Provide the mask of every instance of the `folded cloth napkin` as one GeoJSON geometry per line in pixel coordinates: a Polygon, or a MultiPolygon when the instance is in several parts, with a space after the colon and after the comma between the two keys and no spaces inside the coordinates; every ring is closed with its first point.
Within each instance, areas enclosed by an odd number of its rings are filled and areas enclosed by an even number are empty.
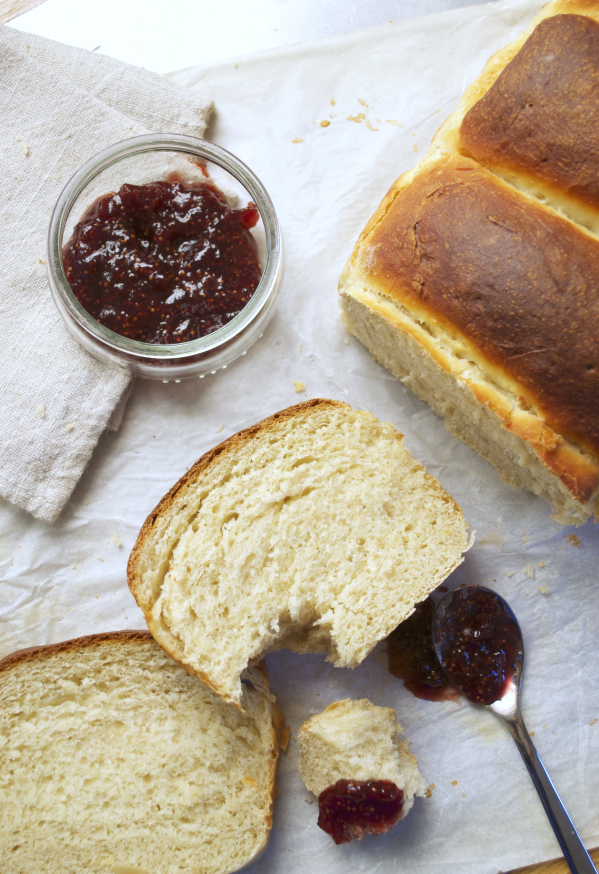
{"type": "Polygon", "coordinates": [[[3,381],[0,396],[0,495],[51,524],[60,513],[82,473],[103,430],[118,427],[130,386],[130,376],[97,360],[81,348],[66,329],[52,299],[46,277],[45,246],[51,211],[64,184],[85,161],[112,143],[148,132],[175,132],[203,136],[212,106],[211,101],[188,96],[161,76],[100,55],[0,26],[0,176],[4,193],[0,203],[0,373],[3,381]]]}

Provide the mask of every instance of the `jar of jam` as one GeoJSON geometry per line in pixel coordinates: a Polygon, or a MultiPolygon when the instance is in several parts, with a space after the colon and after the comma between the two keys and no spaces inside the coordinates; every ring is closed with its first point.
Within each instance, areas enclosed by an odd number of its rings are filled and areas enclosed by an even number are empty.
{"type": "Polygon", "coordinates": [[[69,330],[91,354],[142,377],[170,381],[216,373],[244,353],[261,335],[272,317],[283,273],[283,250],[280,228],[271,199],[257,176],[234,155],[211,143],[187,136],[158,134],[136,137],[109,147],[87,162],[65,186],[54,209],[48,234],[47,267],[51,292],[69,330]]]}

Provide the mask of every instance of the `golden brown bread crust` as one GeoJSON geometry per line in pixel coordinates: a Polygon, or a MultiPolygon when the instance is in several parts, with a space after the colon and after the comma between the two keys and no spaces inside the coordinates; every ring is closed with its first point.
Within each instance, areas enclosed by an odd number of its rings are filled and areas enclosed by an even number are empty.
{"type": "Polygon", "coordinates": [[[152,636],[148,631],[140,630],[124,630],[115,632],[108,632],[88,635],[54,644],[35,646],[14,651],[0,660],[0,673],[11,669],[19,664],[46,658],[64,653],[71,652],[91,646],[106,645],[112,645],[116,643],[145,642],[153,642],[152,636]]]}
{"type": "MultiPolygon", "coordinates": [[[[455,112],[440,127],[425,158],[395,182],[363,231],[340,279],[340,301],[351,330],[394,371],[389,354],[394,341],[401,357],[414,342],[494,415],[485,424],[496,451],[492,461],[507,481],[513,460],[502,462],[500,430],[507,429],[531,447],[544,467],[557,477],[573,499],[551,497],[558,520],[577,525],[599,508],[599,290],[599,132],[598,0],[557,0],[546,5],[524,33],[489,59],[481,76],[466,90],[455,112]],[[542,65],[561,68],[558,84],[539,75],[539,57],[542,65]],[[393,326],[395,337],[378,334],[367,313],[393,326]],[[446,176],[459,172],[476,183],[446,176]],[[467,149],[480,160],[468,164],[467,149]],[[433,177],[441,171],[445,185],[433,177]],[[474,211],[469,218],[461,206],[474,211]]],[[[549,498],[541,471],[531,489],[549,498]]],[[[434,388],[419,393],[433,405],[434,388]]],[[[468,418],[470,408],[466,402],[458,414],[468,418]]]]}
{"type": "MultiPolygon", "coordinates": [[[[511,432],[530,446],[542,462],[563,484],[572,497],[585,507],[599,488],[599,465],[592,456],[582,453],[579,448],[567,442],[544,422],[528,405],[523,397],[514,398],[509,391],[504,391],[484,378],[482,374],[470,374],[470,368],[462,369],[463,361],[442,344],[424,327],[418,314],[410,314],[406,308],[394,304],[389,298],[352,286],[350,290],[342,289],[342,295],[347,294],[376,314],[392,324],[398,335],[405,335],[420,346],[437,366],[467,387],[480,405],[485,407],[501,421],[501,427],[511,432]]],[[[501,469],[502,476],[509,482],[513,480],[501,469]]],[[[593,504],[588,504],[588,513],[593,512],[593,504]]],[[[469,357],[475,359],[472,350],[468,350],[469,357]]]]}
{"type": "Polygon", "coordinates": [[[485,166],[503,171],[519,171],[541,179],[550,186],[592,206],[599,207],[599,23],[583,15],[554,15],[540,22],[518,53],[503,70],[489,90],[465,115],[459,131],[459,148],[462,154],[473,157],[485,166]]]}
{"type": "Polygon", "coordinates": [[[392,202],[384,218],[363,241],[358,261],[362,264],[370,286],[468,340],[488,366],[504,371],[513,383],[513,390],[539,409],[551,429],[599,454],[599,297],[596,286],[599,269],[599,242],[567,220],[529,198],[524,197],[470,159],[447,154],[421,172],[392,202]]]}

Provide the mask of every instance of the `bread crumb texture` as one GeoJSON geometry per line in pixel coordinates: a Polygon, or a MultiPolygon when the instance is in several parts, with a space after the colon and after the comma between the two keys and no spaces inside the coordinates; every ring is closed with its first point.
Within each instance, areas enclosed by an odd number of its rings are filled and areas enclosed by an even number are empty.
{"type": "Polygon", "coordinates": [[[162,874],[227,874],[250,862],[266,845],[271,824],[273,788],[277,754],[270,714],[264,668],[252,668],[258,683],[244,685],[244,715],[224,702],[165,655],[147,633],[130,632],[84,639],[11,657],[0,663],[0,868],[9,874],[76,874],[100,872],[162,874]]]}
{"type": "Polygon", "coordinates": [[[227,440],[197,463],[156,508],[143,527],[129,562],[129,583],[155,638],[167,651],[230,702],[240,705],[240,674],[249,662],[267,651],[286,647],[296,652],[325,653],[336,666],[356,666],[460,563],[467,546],[467,528],[459,506],[410,454],[396,428],[338,401],[314,400],[292,407],[227,440]]]}
{"type": "Polygon", "coordinates": [[[403,817],[407,814],[413,805],[415,796],[426,796],[425,782],[417,767],[416,758],[408,751],[408,742],[399,740],[398,735],[401,731],[393,709],[376,706],[367,699],[354,700],[344,699],[333,703],[320,714],[315,715],[300,728],[298,735],[300,754],[298,769],[307,789],[317,795],[341,779],[366,780],[391,780],[404,792],[403,817]]]}

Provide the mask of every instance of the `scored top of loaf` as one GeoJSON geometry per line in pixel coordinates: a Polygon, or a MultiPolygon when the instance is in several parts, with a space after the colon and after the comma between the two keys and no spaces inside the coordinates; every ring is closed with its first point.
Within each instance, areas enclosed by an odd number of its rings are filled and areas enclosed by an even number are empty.
{"type": "Polygon", "coordinates": [[[446,153],[422,169],[413,182],[388,204],[384,221],[373,227],[354,263],[354,276],[363,276],[371,286],[449,331],[458,331],[470,356],[482,364],[497,382],[536,405],[551,428],[599,454],[599,301],[598,297],[599,241],[563,217],[521,194],[472,160],[446,153]]]}
{"type": "Polygon", "coordinates": [[[467,546],[467,532],[461,509],[411,455],[394,427],[340,402],[316,399],[290,408],[234,436],[199,460],[148,517],[129,560],[128,581],[155,638],[173,657],[226,699],[240,706],[240,674],[247,664],[268,650],[287,647],[299,652],[324,652],[338,666],[354,666],[460,563],[467,546]]]}
{"type": "Polygon", "coordinates": [[[444,370],[470,389],[477,401],[499,417],[502,426],[526,442],[582,509],[570,505],[564,516],[583,520],[596,506],[599,482],[599,216],[592,194],[599,166],[599,103],[592,84],[599,76],[599,3],[595,0],[557,0],[546,5],[526,32],[492,57],[479,78],[465,92],[457,108],[438,131],[425,158],[396,181],[364,229],[341,277],[340,293],[352,296],[420,344],[444,370]],[[591,84],[581,88],[580,105],[566,96],[558,107],[562,70],[567,90],[579,92],[576,70],[588,72],[591,84]],[[541,84],[532,60],[548,62],[552,54],[551,68],[558,85],[548,76],[541,84]],[[576,149],[567,144],[578,137],[578,120],[584,128],[576,149]]]}
{"type": "Polygon", "coordinates": [[[504,69],[486,94],[469,109],[460,126],[459,147],[461,152],[501,172],[522,172],[599,209],[599,23],[586,16],[573,14],[559,14],[541,21],[513,59],[504,69]]]}

